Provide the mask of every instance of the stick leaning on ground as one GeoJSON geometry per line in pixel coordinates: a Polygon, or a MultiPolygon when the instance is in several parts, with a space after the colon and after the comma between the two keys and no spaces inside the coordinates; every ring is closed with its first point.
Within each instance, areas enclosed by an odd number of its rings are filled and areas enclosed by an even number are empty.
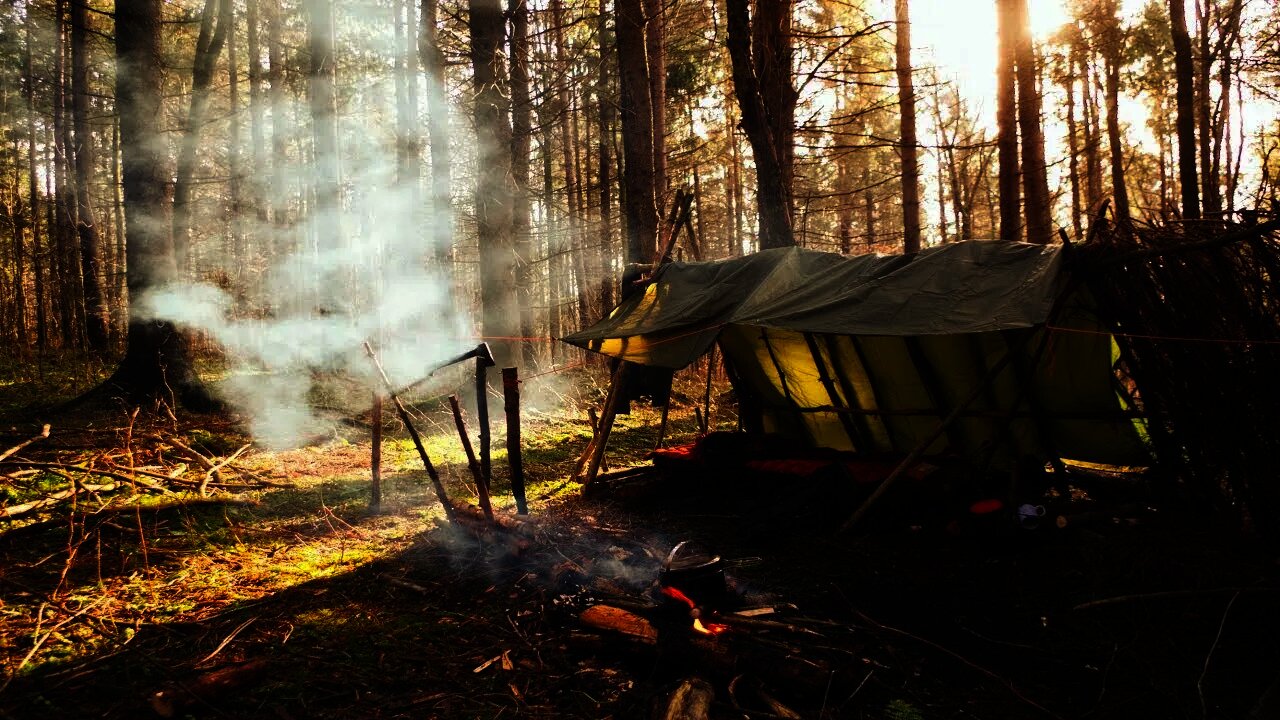
{"type": "Polygon", "coordinates": [[[432,483],[435,494],[442,505],[447,519],[452,523],[456,522],[455,509],[449,498],[436,470],[426,451],[421,439],[406,410],[369,343],[365,341],[364,348],[368,356],[373,363],[394,406],[400,419],[404,423],[419,454],[425,469],[432,483]]]}

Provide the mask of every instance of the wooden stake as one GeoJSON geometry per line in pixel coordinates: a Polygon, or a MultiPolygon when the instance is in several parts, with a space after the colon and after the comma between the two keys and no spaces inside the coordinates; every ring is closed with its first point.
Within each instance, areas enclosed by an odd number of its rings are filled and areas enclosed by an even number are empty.
{"type": "Polygon", "coordinates": [[[455,510],[440,479],[438,474],[427,453],[421,439],[408,414],[398,396],[394,391],[389,379],[368,342],[364,342],[364,347],[368,356],[375,366],[401,421],[405,424],[426,471],[433,485],[434,492],[443,506],[446,517],[451,523],[455,522],[455,510]]]}
{"type": "Polygon", "coordinates": [[[478,502],[487,519],[493,521],[493,515],[488,486],[476,457],[468,435],[466,429],[458,397],[455,393],[449,396],[449,400],[458,433],[468,461],[468,466],[476,485],[478,502]]]}
{"type": "Polygon", "coordinates": [[[668,399],[668,402],[662,406],[660,424],[657,440],[655,444],[655,450],[660,449],[665,438],[668,422],[670,399],[668,399]]]}
{"type": "Polygon", "coordinates": [[[487,384],[487,369],[492,363],[483,358],[476,358],[475,380],[477,411],[477,420],[479,425],[480,461],[480,467],[486,489],[491,486],[491,455],[490,451],[491,439],[488,407],[487,384]]]}
{"type": "Polygon", "coordinates": [[[514,367],[507,367],[502,369],[504,404],[507,427],[507,447],[512,491],[518,514],[524,515],[528,514],[526,498],[521,449],[520,412],[520,396],[518,374],[518,369],[514,367]]]}
{"type": "Polygon", "coordinates": [[[703,410],[699,423],[702,434],[708,434],[710,431],[711,423],[710,404],[712,388],[712,383],[716,357],[717,346],[713,344],[708,354],[707,371],[703,404],[703,410]]]}
{"type": "Polygon", "coordinates": [[[371,493],[369,507],[371,512],[377,512],[380,508],[382,498],[381,467],[382,418],[383,417],[382,398],[381,394],[375,391],[373,395],[373,403],[371,413],[371,493]]]}

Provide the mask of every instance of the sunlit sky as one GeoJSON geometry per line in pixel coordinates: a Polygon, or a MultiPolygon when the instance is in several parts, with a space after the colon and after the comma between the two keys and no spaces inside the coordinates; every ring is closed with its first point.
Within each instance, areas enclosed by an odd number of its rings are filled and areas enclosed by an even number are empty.
{"type": "MultiPolygon", "coordinates": [[[[997,56],[996,0],[910,0],[914,64],[919,68],[934,65],[941,80],[956,82],[969,107],[981,123],[994,130],[995,102],[995,72],[997,56]]],[[[1036,41],[1043,41],[1070,19],[1065,0],[1027,0],[1032,34],[1036,41]]],[[[1120,116],[1129,143],[1151,146],[1152,138],[1146,124],[1149,111],[1145,101],[1121,94],[1120,116]]],[[[1047,87],[1044,105],[1046,153],[1050,159],[1063,156],[1065,129],[1055,117],[1058,87],[1047,87]]],[[[1250,134],[1274,119],[1277,113],[1275,105],[1247,93],[1242,122],[1250,134]]],[[[1256,181],[1257,158],[1247,153],[1244,158],[1240,192],[1248,192],[1256,181]]],[[[1132,21],[1140,12],[1145,0],[1119,0],[1119,13],[1125,22],[1132,21]]],[[[881,18],[893,19],[893,0],[882,0],[881,18]]],[[[1050,171],[1050,184],[1066,182],[1061,167],[1050,171]]],[[[921,143],[929,144],[933,129],[926,124],[922,129],[921,143]]],[[[1187,0],[1189,22],[1194,22],[1193,0],[1187,0]]],[[[925,203],[929,224],[936,224],[935,214],[925,203]]],[[[927,169],[933,165],[933,160],[927,152],[922,159],[927,169]]]]}
{"type": "MultiPolygon", "coordinates": [[[[995,0],[912,0],[911,7],[913,43],[922,63],[932,61],[937,65],[941,79],[957,81],[962,93],[973,102],[973,109],[988,117],[994,114],[995,78],[997,51],[995,0]]],[[[1029,19],[1034,40],[1044,40],[1067,21],[1068,15],[1060,0],[1028,0],[1029,19]]],[[[1136,11],[1138,2],[1131,0],[1124,5],[1123,12],[1136,11]]]]}

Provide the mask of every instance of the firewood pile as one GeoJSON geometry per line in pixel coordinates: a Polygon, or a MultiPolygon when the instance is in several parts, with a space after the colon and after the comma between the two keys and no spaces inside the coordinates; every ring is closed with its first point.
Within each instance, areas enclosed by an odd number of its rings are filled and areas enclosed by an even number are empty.
{"type": "Polygon", "coordinates": [[[1202,503],[1236,515],[1244,529],[1271,542],[1280,542],[1280,485],[1274,481],[1274,463],[1280,455],[1280,387],[1274,380],[1280,364],[1280,218],[1240,225],[1208,221],[1161,226],[1096,224],[1091,241],[1077,249],[1077,274],[1095,299],[1103,321],[1114,329],[1123,386],[1131,392],[1130,402],[1149,417],[1147,428],[1158,462],[1179,477],[1202,503]]]}
{"type": "Polygon", "coordinates": [[[200,498],[289,485],[268,478],[248,466],[245,458],[252,444],[246,443],[222,453],[195,447],[199,443],[149,427],[135,434],[132,423],[122,431],[67,430],[55,432],[46,424],[40,432],[0,450],[0,521],[13,522],[29,521],[68,505],[90,505],[103,508],[124,505],[143,496],[159,496],[176,503],[195,495],[200,498]]]}

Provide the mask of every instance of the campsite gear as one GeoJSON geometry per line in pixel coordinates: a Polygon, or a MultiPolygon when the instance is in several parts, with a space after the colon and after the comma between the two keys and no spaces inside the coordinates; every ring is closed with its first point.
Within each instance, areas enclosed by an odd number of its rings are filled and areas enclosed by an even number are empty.
{"type": "Polygon", "coordinates": [[[672,548],[664,563],[664,567],[659,576],[659,587],[671,587],[679,590],[698,605],[716,605],[724,601],[727,594],[727,588],[723,561],[719,555],[709,555],[688,551],[688,541],[682,541],[672,548]]]}
{"type": "Polygon", "coordinates": [[[1019,524],[1022,528],[1030,530],[1037,528],[1046,512],[1045,507],[1040,505],[1023,504],[1018,507],[1017,516],[1019,524]]]}
{"type": "Polygon", "coordinates": [[[870,454],[910,455],[923,442],[922,455],[955,454],[977,465],[1008,470],[1019,457],[1068,458],[1118,465],[1143,465],[1150,459],[1134,424],[1135,413],[1122,407],[1115,393],[1111,336],[1098,320],[1090,295],[1068,282],[1063,247],[989,241],[968,241],[937,246],[909,256],[844,256],[797,248],[774,249],[723,261],[664,264],[643,291],[634,293],[601,322],[565,338],[566,342],[634,363],[676,369],[685,367],[717,345],[739,400],[741,418],[747,430],[776,433],[805,444],[870,454]],[[941,420],[956,417],[932,440],[941,420]]]}

